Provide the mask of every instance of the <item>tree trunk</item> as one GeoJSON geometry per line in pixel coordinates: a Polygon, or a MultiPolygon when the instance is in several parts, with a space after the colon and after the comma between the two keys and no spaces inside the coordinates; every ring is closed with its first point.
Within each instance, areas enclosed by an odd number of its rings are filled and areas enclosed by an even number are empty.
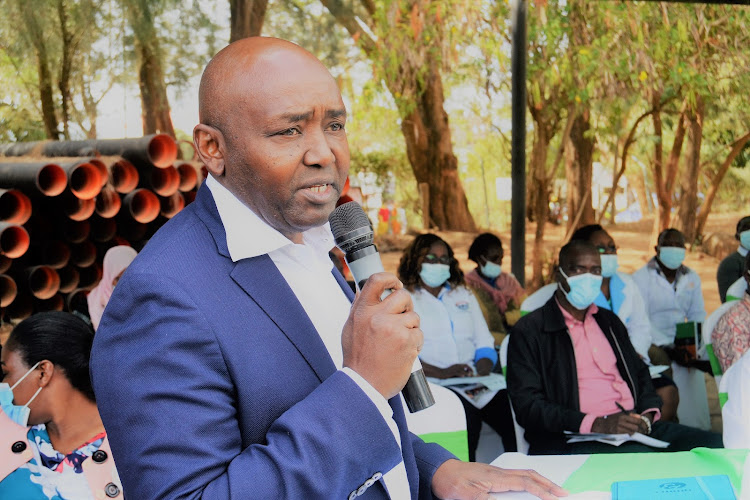
{"type": "Polygon", "coordinates": [[[529,170],[531,174],[531,183],[535,192],[533,211],[533,217],[536,222],[536,226],[534,242],[534,252],[532,260],[532,276],[531,289],[539,289],[543,284],[544,279],[543,272],[545,260],[544,241],[545,226],[549,215],[549,201],[550,189],[546,166],[550,139],[547,134],[545,125],[535,122],[534,128],[535,132],[530,161],[529,170]]]}
{"type": "Polygon", "coordinates": [[[230,6],[230,43],[243,38],[260,35],[262,28],[266,11],[268,0],[229,0],[230,6]]]}
{"type": "Polygon", "coordinates": [[[568,230],[573,223],[573,215],[578,213],[582,209],[582,214],[579,225],[587,225],[595,222],[595,215],[591,200],[593,155],[595,144],[595,136],[587,134],[590,130],[590,113],[588,109],[583,109],[575,118],[569,136],[572,147],[569,151],[571,161],[566,162],[566,175],[568,183],[568,230]]]}
{"type": "Polygon", "coordinates": [[[681,178],[681,191],[678,227],[685,237],[686,242],[692,246],[696,241],[696,217],[698,205],[698,178],[700,174],[700,152],[702,140],[703,123],[705,104],[700,96],[696,96],[695,108],[688,116],[689,121],[688,138],[688,157],[685,171],[681,178]]]}
{"type": "Polygon", "coordinates": [[[170,109],[162,67],[158,41],[155,36],[148,39],[136,39],[136,49],[139,56],[139,83],[142,107],[143,131],[144,135],[159,133],[164,133],[174,137],[175,135],[170,113],[170,109]]]}
{"type": "Polygon", "coordinates": [[[70,140],[70,134],[69,130],[71,94],[70,85],[70,79],[72,64],[72,55],[75,48],[73,35],[68,28],[68,17],[63,0],[58,0],[57,4],[57,8],[60,25],[62,44],[62,58],[58,86],[61,93],[63,135],[66,140],[70,140]]]}
{"type": "Polygon", "coordinates": [[[735,141],[732,145],[732,149],[714,176],[704,202],[701,206],[696,219],[696,225],[695,232],[698,237],[702,236],[706,222],[719,187],[722,181],[733,161],[742,150],[750,141],[750,132],[747,133],[735,141]]]}
{"type": "Polygon", "coordinates": [[[458,175],[458,163],[453,151],[448,116],[443,107],[444,97],[441,77],[434,61],[430,60],[430,66],[418,95],[415,108],[402,120],[401,127],[406,143],[407,155],[418,183],[427,182],[430,186],[430,217],[433,223],[443,230],[476,231],[476,226],[468,207],[468,202],[458,175]]]}
{"type": "Polygon", "coordinates": [[[38,14],[31,3],[24,0],[18,0],[18,7],[23,17],[23,21],[29,29],[30,41],[34,47],[37,60],[40,99],[45,133],[48,139],[59,140],[58,122],[55,111],[52,77],[50,70],[47,49],[45,41],[45,35],[38,21],[38,14]]]}
{"type": "MultiPolygon", "coordinates": [[[[430,183],[430,218],[441,230],[475,231],[476,226],[468,207],[467,199],[458,175],[457,159],[453,153],[450,128],[447,114],[444,109],[444,98],[439,59],[429,50],[420,54],[420,47],[407,45],[396,48],[405,54],[400,60],[399,70],[384,73],[384,78],[389,91],[397,100],[404,95],[414,96],[407,112],[400,107],[402,121],[401,129],[405,139],[408,159],[418,183],[425,182],[430,183]]],[[[383,56],[382,51],[389,41],[379,40],[377,44],[361,27],[361,21],[374,28],[380,20],[374,19],[378,6],[373,2],[364,2],[366,13],[373,17],[363,20],[360,14],[354,12],[347,3],[337,0],[322,0],[320,1],[357,42],[358,46],[374,61],[383,56]]],[[[440,41],[436,39],[433,46],[439,47],[440,41]]]]}

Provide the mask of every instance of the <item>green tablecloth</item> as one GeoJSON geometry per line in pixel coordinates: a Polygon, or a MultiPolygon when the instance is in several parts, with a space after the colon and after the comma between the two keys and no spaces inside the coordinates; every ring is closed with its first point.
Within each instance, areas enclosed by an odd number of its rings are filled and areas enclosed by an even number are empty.
{"type": "Polygon", "coordinates": [[[726,474],[739,495],[741,492],[743,467],[749,450],[737,450],[697,448],[688,452],[677,452],[591,455],[582,466],[565,481],[563,487],[571,493],[577,493],[585,491],[609,491],[613,482],[618,481],[726,474]]]}

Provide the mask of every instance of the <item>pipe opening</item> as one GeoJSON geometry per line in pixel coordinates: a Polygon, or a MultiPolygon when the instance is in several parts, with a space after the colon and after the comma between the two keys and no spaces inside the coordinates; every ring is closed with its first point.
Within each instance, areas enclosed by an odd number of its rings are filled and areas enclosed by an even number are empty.
{"type": "Polygon", "coordinates": [[[139,175],[137,169],[128,161],[124,159],[121,159],[112,164],[111,171],[112,184],[117,192],[125,194],[133,190],[137,187],[139,180],[139,175]]]}
{"type": "Polygon", "coordinates": [[[139,189],[130,193],[126,198],[130,214],[137,222],[145,224],[151,222],[159,215],[160,209],[160,205],[158,197],[152,192],[146,189],[139,189]]]}
{"type": "Polygon", "coordinates": [[[17,286],[14,280],[10,277],[6,275],[0,275],[0,307],[4,308],[11,304],[15,299],[17,295],[17,286]]]}
{"type": "Polygon", "coordinates": [[[35,297],[39,299],[49,299],[59,291],[60,281],[59,275],[51,268],[47,266],[39,266],[34,268],[30,271],[28,280],[31,293],[35,297]]]}
{"type": "Polygon", "coordinates": [[[86,200],[95,198],[101,189],[102,184],[99,172],[96,167],[88,163],[83,163],[74,167],[70,174],[70,189],[76,197],[86,200]]]}
{"type": "Polygon", "coordinates": [[[21,225],[26,223],[31,216],[32,210],[32,204],[28,197],[20,191],[14,189],[10,189],[0,194],[0,221],[12,224],[17,224],[21,225]]]}
{"type": "Polygon", "coordinates": [[[38,171],[36,183],[39,190],[46,196],[56,196],[62,193],[65,189],[67,185],[67,177],[64,170],[58,164],[47,164],[38,171]]]}
{"type": "Polygon", "coordinates": [[[12,260],[20,257],[25,254],[29,247],[30,239],[26,230],[20,226],[6,226],[0,230],[0,252],[12,260]]]}
{"type": "Polygon", "coordinates": [[[148,155],[149,159],[156,167],[165,168],[172,165],[177,158],[178,150],[177,144],[173,138],[165,134],[157,134],[149,141],[148,148],[148,155]]]}

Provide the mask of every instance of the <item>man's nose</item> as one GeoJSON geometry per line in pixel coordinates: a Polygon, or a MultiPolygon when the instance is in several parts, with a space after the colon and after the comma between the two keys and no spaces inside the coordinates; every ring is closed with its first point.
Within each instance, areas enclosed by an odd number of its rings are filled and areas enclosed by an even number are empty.
{"type": "Polygon", "coordinates": [[[331,165],[335,160],[335,156],[324,130],[316,130],[309,135],[309,140],[307,145],[307,149],[303,158],[304,163],[309,166],[318,166],[325,167],[331,165]]]}

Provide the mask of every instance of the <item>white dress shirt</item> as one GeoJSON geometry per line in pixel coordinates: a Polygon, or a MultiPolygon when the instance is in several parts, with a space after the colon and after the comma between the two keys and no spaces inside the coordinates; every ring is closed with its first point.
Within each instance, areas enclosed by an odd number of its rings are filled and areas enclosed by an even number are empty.
{"type": "Polygon", "coordinates": [[[703,322],[706,317],[700,277],[693,271],[683,265],[678,268],[674,283],[670,283],[664,276],[656,260],[652,258],[647,265],[633,273],[632,277],[641,292],[652,329],[652,340],[654,345],[661,346],[673,343],[676,335],[676,325],[686,321],[703,322]]]}
{"type": "Polygon", "coordinates": [[[439,368],[446,368],[455,364],[467,364],[474,366],[476,351],[483,348],[494,349],[494,339],[489,330],[476,298],[467,288],[462,286],[452,289],[444,286],[436,297],[420,287],[411,293],[415,310],[420,318],[420,327],[424,334],[424,342],[419,358],[423,361],[439,368]]]}
{"type": "MultiPolygon", "coordinates": [[[[341,334],[351,308],[349,300],[332,273],[333,264],[327,252],[334,246],[334,239],[328,224],[302,232],[303,244],[296,244],[271,227],[209,174],[206,183],[212,194],[226,233],[228,251],[233,262],[266,254],[270,257],[296,296],[320,336],[336,367],[351,377],[375,405],[391,430],[396,441],[401,446],[400,436],[391,408],[386,399],[358,374],[349,368],[342,368],[343,356],[341,334]]],[[[410,490],[403,461],[390,471],[384,471],[383,480],[391,498],[409,498],[410,490]]]]}

